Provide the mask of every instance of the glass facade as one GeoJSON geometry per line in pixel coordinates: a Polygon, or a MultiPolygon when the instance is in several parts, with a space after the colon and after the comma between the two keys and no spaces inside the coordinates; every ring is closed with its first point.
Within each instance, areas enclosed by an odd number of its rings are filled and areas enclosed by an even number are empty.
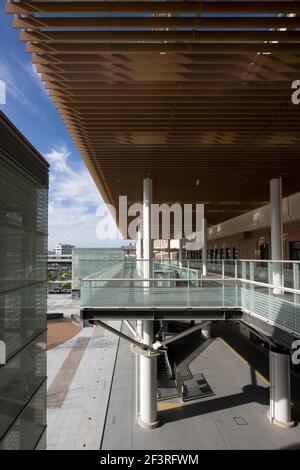
{"type": "Polygon", "coordinates": [[[0,340],[4,342],[6,349],[6,363],[0,366],[0,449],[34,449],[40,442],[44,442],[44,433],[46,426],[46,347],[47,239],[48,173],[48,165],[41,157],[0,112],[0,297],[0,340]]]}

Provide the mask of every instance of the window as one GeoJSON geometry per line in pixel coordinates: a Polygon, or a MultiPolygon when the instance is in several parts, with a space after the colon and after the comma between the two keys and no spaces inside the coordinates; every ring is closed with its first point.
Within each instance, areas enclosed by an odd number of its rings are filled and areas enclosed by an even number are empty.
{"type": "Polygon", "coordinates": [[[229,259],[231,259],[231,248],[226,248],[226,257],[227,261],[229,259]]]}
{"type": "Polygon", "coordinates": [[[300,241],[293,241],[295,242],[290,242],[289,246],[290,256],[290,260],[296,260],[300,261],[300,241]]]}
{"type": "Polygon", "coordinates": [[[260,255],[260,259],[263,260],[268,260],[270,259],[269,254],[269,244],[263,244],[259,246],[260,255]]]}

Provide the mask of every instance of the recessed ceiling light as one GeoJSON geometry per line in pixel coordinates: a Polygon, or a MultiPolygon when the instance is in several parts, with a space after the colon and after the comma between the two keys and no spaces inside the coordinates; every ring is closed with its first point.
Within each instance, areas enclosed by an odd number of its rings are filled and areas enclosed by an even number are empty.
{"type": "Polygon", "coordinates": [[[200,182],[200,180],[198,178],[196,181],[196,186],[199,186],[200,182]]]}

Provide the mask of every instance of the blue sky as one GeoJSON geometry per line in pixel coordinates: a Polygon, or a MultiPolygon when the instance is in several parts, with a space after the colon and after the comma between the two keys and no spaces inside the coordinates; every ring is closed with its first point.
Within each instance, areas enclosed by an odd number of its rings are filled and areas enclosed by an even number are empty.
{"type": "Polygon", "coordinates": [[[4,1],[0,0],[0,80],[4,80],[6,87],[6,104],[0,106],[0,108],[41,154],[47,159],[50,164],[49,221],[49,249],[53,248],[57,242],[71,243],[77,246],[119,246],[123,241],[99,240],[96,234],[97,227],[106,210],[101,197],[66,129],[63,122],[55,108],[31,62],[31,56],[26,51],[26,46],[19,38],[19,31],[12,27],[12,16],[4,13],[4,1]]]}

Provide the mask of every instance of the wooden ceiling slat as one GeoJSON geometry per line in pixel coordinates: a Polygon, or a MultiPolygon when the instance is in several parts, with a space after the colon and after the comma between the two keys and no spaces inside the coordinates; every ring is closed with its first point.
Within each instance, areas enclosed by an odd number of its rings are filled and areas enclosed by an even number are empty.
{"type": "Polygon", "coordinates": [[[272,56],[262,55],[257,55],[256,53],[216,54],[175,54],[166,54],[164,55],[158,54],[145,55],[130,53],[125,55],[121,54],[114,54],[110,57],[100,54],[58,54],[54,55],[44,54],[32,54],[32,62],[38,64],[47,64],[65,67],[86,64],[97,66],[106,65],[129,64],[135,66],[149,65],[154,67],[160,64],[180,64],[184,65],[189,64],[217,64],[248,64],[255,60],[255,64],[270,65],[277,63],[289,65],[300,64],[300,56],[293,54],[278,55],[272,53],[272,56]]]}
{"type": "Polygon", "coordinates": [[[69,18],[45,17],[41,18],[25,17],[14,17],[13,26],[17,28],[29,29],[52,28],[62,28],[64,29],[75,28],[167,28],[171,30],[181,28],[239,28],[280,28],[284,27],[290,30],[300,27],[300,17],[286,17],[282,18],[274,17],[253,17],[227,18],[201,17],[118,17],[87,17],[83,18],[75,17],[69,18]]]}
{"type": "Polygon", "coordinates": [[[202,73],[161,73],[140,73],[136,72],[128,73],[103,73],[95,74],[91,73],[89,76],[80,74],[65,74],[65,75],[53,73],[42,73],[40,78],[51,86],[57,86],[68,89],[93,89],[97,90],[100,86],[101,82],[113,81],[120,82],[131,80],[134,84],[134,80],[141,81],[146,78],[156,82],[160,80],[160,82],[174,80],[183,81],[201,81],[222,82],[227,81],[231,83],[235,81],[239,82],[247,75],[245,82],[261,81],[262,80],[268,81],[270,80],[282,82],[290,82],[297,79],[299,75],[295,72],[287,74],[280,74],[273,72],[269,72],[251,73],[247,71],[243,71],[238,73],[227,73],[226,71],[217,73],[211,73],[203,71],[202,73]]]}
{"type": "Polygon", "coordinates": [[[121,42],[132,41],[136,42],[149,41],[164,41],[171,42],[180,41],[178,42],[191,41],[200,43],[205,42],[219,43],[226,42],[240,43],[272,41],[278,41],[281,43],[300,43],[300,31],[280,31],[280,28],[274,31],[215,31],[214,29],[206,31],[160,31],[156,30],[150,31],[89,31],[72,31],[21,31],[20,36],[21,40],[36,43],[41,42],[50,44],[57,42],[69,42],[73,44],[87,42],[121,42]]]}
{"type": "Polygon", "coordinates": [[[166,2],[156,1],[122,1],[106,1],[102,2],[92,1],[74,1],[70,2],[60,1],[34,1],[28,2],[24,1],[12,2],[6,3],[6,13],[23,14],[52,13],[141,13],[145,12],[150,13],[170,13],[174,14],[189,13],[196,13],[200,14],[207,13],[244,13],[248,14],[271,13],[289,13],[291,12],[300,13],[300,1],[237,1],[209,1],[170,1],[166,2]]]}
{"type": "Polygon", "coordinates": [[[204,54],[211,53],[222,54],[258,53],[274,53],[278,54],[293,53],[299,53],[299,45],[294,43],[284,44],[254,44],[250,43],[230,44],[223,43],[215,44],[199,44],[191,42],[185,44],[181,43],[173,44],[166,43],[162,44],[135,43],[126,43],[95,44],[91,43],[82,44],[56,43],[48,44],[28,43],[27,50],[30,53],[65,54],[88,54],[92,53],[111,54],[131,53],[144,54],[152,54],[156,53],[161,54],[181,53],[196,54],[204,54]]]}

